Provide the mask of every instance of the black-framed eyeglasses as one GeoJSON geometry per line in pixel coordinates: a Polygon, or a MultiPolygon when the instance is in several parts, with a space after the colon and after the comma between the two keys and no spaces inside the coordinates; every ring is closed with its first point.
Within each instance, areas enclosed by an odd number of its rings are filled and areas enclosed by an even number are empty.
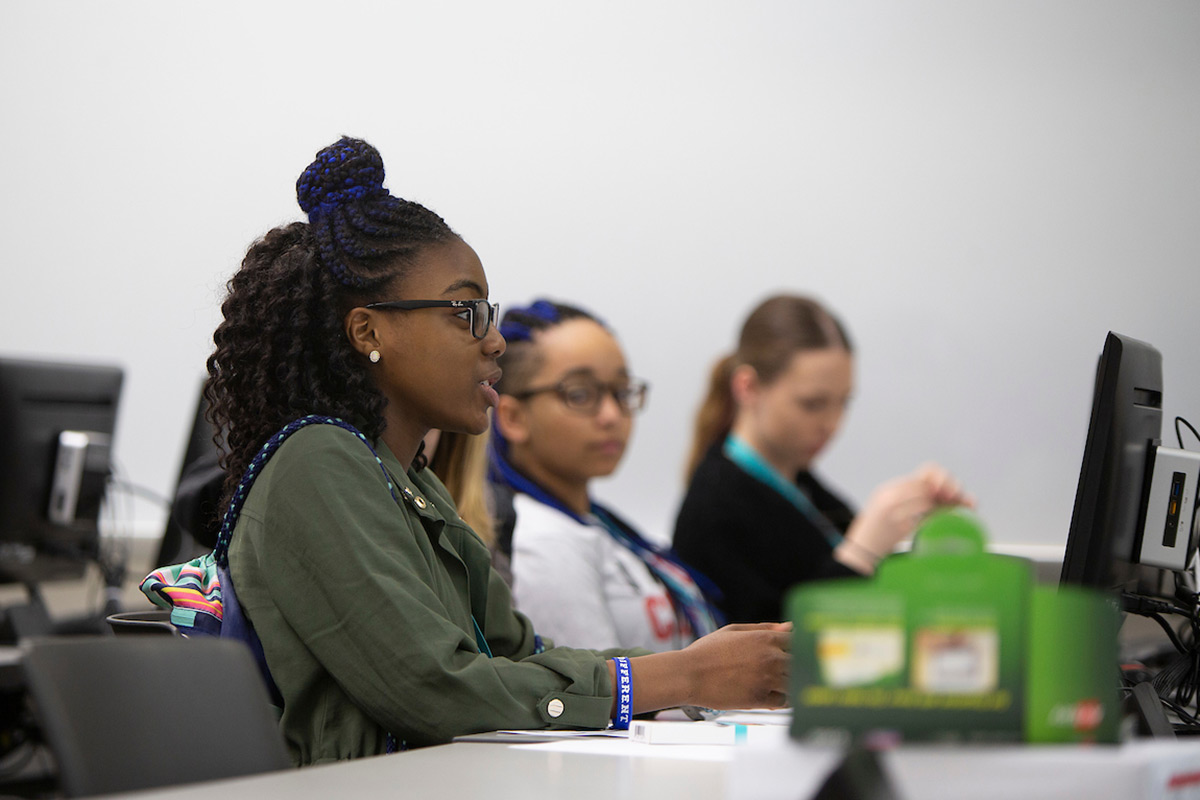
{"type": "Polygon", "coordinates": [[[567,408],[578,413],[590,415],[597,413],[606,394],[610,394],[623,412],[631,413],[642,410],[646,404],[649,386],[645,381],[633,380],[607,383],[596,380],[576,378],[568,378],[554,385],[529,389],[512,395],[520,401],[536,395],[549,392],[556,393],[567,408]]]}
{"type": "Polygon", "coordinates": [[[463,309],[467,313],[471,332],[474,338],[483,339],[499,315],[499,303],[494,304],[485,299],[475,300],[410,300],[388,301],[366,304],[365,308],[371,309],[376,308],[411,310],[427,308],[446,307],[463,309]]]}

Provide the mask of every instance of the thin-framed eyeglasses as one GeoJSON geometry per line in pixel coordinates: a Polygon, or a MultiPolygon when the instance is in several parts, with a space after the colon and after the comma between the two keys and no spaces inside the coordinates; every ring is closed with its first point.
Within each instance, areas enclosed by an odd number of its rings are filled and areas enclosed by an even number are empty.
{"type": "Polygon", "coordinates": [[[468,314],[471,333],[475,339],[483,339],[499,315],[499,303],[490,303],[484,298],[474,300],[409,300],[387,301],[366,304],[365,308],[372,309],[376,308],[406,310],[445,307],[461,309],[468,314]]]}
{"type": "Polygon", "coordinates": [[[649,387],[647,382],[639,380],[631,380],[608,383],[590,379],[568,378],[553,385],[528,389],[514,394],[515,399],[523,400],[536,395],[549,392],[554,392],[568,409],[586,415],[592,415],[598,412],[605,394],[611,395],[623,412],[630,413],[642,410],[646,404],[649,387]]]}

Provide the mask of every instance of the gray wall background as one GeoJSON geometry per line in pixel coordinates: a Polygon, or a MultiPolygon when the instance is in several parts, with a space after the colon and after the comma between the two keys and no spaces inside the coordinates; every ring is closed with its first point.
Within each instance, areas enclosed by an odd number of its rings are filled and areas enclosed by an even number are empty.
{"type": "MultiPolygon", "coordinates": [[[[730,348],[745,312],[769,292],[813,293],[842,314],[858,343],[858,392],[841,436],[820,465],[828,478],[858,503],[882,480],[933,459],[954,470],[979,498],[981,516],[997,542],[1062,547],[1070,515],[1097,356],[1110,328],[1154,343],[1165,356],[1165,413],[1200,420],[1194,289],[1200,245],[1200,4],[1189,0],[708,2],[564,3],[71,2],[8,0],[0,5],[3,291],[0,295],[0,349],[7,354],[116,362],[128,369],[116,451],[127,479],[164,494],[172,490],[224,283],[254,237],[298,216],[293,181],[318,149],[345,133],[370,139],[384,154],[391,190],[438,210],[481,253],[496,301],[523,304],[539,293],[588,305],[618,330],[634,369],[654,385],[621,472],[596,490],[653,534],[664,535],[674,519],[691,422],[711,362],[730,348]]],[[[122,505],[134,531],[159,531],[162,511],[141,500],[122,505]]]]}

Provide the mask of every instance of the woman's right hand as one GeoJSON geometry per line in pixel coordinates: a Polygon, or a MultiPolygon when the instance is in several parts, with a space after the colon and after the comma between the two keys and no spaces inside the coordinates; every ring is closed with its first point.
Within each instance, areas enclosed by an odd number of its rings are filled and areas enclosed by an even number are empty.
{"type": "Polygon", "coordinates": [[[632,701],[634,714],[684,705],[691,705],[717,709],[754,708],[775,708],[785,706],[787,697],[791,623],[729,624],[681,649],[629,659],[632,676],[632,701]]]}
{"type": "Polygon", "coordinates": [[[695,677],[695,697],[689,704],[716,709],[759,708],[776,708],[786,704],[792,623],[729,624],[697,640],[682,651],[691,658],[695,677]]]}
{"type": "Polygon", "coordinates": [[[936,507],[963,505],[973,508],[974,500],[950,473],[940,466],[928,463],[909,475],[899,477],[880,485],[873,493],[846,533],[845,541],[835,551],[835,558],[860,572],[871,573],[879,559],[887,555],[904,539],[911,536],[922,519],[936,507]]]}

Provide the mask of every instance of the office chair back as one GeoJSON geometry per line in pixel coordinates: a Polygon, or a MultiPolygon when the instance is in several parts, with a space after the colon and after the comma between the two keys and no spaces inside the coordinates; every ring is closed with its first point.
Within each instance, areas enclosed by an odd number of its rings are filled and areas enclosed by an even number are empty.
{"type": "Polygon", "coordinates": [[[165,636],[37,638],[22,645],[25,679],[44,737],[58,761],[61,790],[68,796],[114,793],[251,774],[290,767],[290,760],[260,675],[244,644],[229,640],[165,636]]]}

